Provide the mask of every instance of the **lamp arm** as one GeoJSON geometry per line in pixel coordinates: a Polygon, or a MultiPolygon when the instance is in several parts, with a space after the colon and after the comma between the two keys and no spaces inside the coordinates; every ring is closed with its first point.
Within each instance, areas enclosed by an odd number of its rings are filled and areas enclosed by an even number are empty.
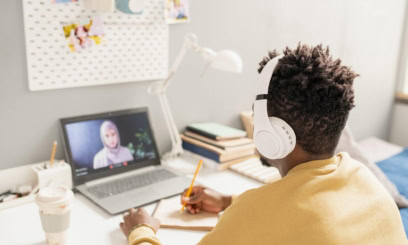
{"type": "Polygon", "coordinates": [[[172,145],[172,147],[175,145],[177,145],[177,141],[174,136],[174,133],[171,121],[169,115],[170,113],[171,115],[171,111],[168,110],[168,106],[166,105],[167,101],[164,98],[167,96],[164,94],[158,94],[158,98],[164,115],[166,125],[169,132],[172,145]]]}
{"type": "Polygon", "coordinates": [[[205,48],[200,47],[197,42],[197,37],[193,34],[189,34],[184,38],[184,43],[175,60],[167,76],[163,81],[157,82],[151,86],[148,90],[150,94],[154,94],[158,96],[160,103],[165,119],[166,125],[170,134],[172,145],[171,151],[165,154],[164,159],[171,159],[180,155],[184,152],[182,146],[182,141],[179,132],[175,123],[173,115],[170,108],[166,94],[166,91],[169,85],[171,79],[178,69],[188,50],[191,49],[199,53],[203,53],[205,50],[205,48]]]}
{"type": "Polygon", "coordinates": [[[178,130],[172,113],[168,102],[167,96],[164,93],[162,98],[164,102],[164,105],[166,109],[168,115],[167,116],[170,123],[168,126],[169,130],[173,135],[174,144],[173,142],[172,147],[169,158],[173,158],[176,157],[180,155],[184,152],[182,146],[182,142],[179,131],[178,130]]]}
{"type": "Polygon", "coordinates": [[[161,90],[166,92],[168,85],[169,87],[169,82],[178,69],[188,50],[188,49],[192,49],[198,52],[199,52],[203,49],[198,45],[197,41],[197,37],[194,34],[190,33],[191,34],[187,34],[184,40],[184,43],[175,60],[172,66],[169,71],[168,75],[164,81],[163,80],[161,90]]]}

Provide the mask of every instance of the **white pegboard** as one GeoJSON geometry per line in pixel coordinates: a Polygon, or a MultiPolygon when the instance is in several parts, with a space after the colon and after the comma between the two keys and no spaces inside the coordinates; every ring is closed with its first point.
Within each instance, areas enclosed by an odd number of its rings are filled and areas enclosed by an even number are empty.
{"type": "Polygon", "coordinates": [[[168,26],[164,21],[163,6],[163,0],[145,0],[143,15],[129,15],[116,11],[112,13],[98,13],[84,9],[82,2],[52,4],[50,0],[23,0],[25,29],[26,49],[29,89],[33,91],[108,84],[139,81],[163,79],[168,73],[168,45],[169,41],[168,26]],[[103,43],[75,53],[70,52],[63,31],[63,25],[74,23],[86,19],[90,19],[95,16],[100,16],[103,21],[105,34],[103,43]]]}

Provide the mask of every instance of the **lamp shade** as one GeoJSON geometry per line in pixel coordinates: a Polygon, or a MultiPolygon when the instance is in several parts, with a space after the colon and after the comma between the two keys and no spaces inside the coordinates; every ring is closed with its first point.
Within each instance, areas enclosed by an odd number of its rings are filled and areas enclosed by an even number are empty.
{"type": "Polygon", "coordinates": [[[242,72],[243,64],[241,57],[234,51],[230,50],[222,50],[218,52],[211,58],[210,62],[210,66],[215,69],[231,72],[238,73],[242,72]]]}

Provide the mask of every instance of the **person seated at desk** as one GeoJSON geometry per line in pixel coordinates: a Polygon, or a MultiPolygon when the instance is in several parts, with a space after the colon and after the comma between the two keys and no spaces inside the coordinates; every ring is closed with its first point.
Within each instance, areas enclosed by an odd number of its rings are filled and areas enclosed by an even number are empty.
{"type": "MultiPolygon", "coordinates": [[[[296,135],[296,144],[292,152],[282,159],[271,160],[261,156],[263,164],[277,167],[283,177],[278,181],[248,191],[235,198],[223,195],[213,190],[203,187],[195,187],[190,198],[182,197],[181,203],[187,203],[187,209],[192,215],[203,210],[217,213],[225,210],[215,228],[203,237],[199,244],[207,245],[226,244],[348,244],[370,245],[381,244],[408,244],[397,206],[386,190],[366,166],[351,158],[347,152],[335,154],[335,149],[354,103],[353,81],[357,75],[349,68],[342,65],[340,59],[333,59],[328,50],[320,45],[313,47],[299,44],[295,49],[286,48],[276,67],[270,80],[267,98],[267,112],[269,117],[277,117],[288,123],[296,135]]],[[[150,217],[142,208],[137,211],[131,210],[120,225],[124,234],[128,237],[129,245],[144,244],[161,244],[154,234],[159,227],[159,221],[150,217]]],[[[277,56],[277,51],[272,51],[260,64],[259,73],[270,60],[277,56]]]]}

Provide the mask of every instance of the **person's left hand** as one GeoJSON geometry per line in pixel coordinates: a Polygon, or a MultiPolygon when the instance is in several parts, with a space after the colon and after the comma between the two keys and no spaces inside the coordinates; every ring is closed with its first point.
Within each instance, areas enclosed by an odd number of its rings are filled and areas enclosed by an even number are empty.
{"type": "Polygon", "coordinates": [[[154,229],[156,233],[160,226],[160,222],[158,219],[151,217],[143,208],[139,208],[136,212],[132,207],[129,211],[129,214],[124,215],[123,219],[125,221],[120,223],[120,227],[125,236],[129,237],[129,232],[133,230],[131,229],[138,225],[145,224],[152,226],[154,229]]]}

